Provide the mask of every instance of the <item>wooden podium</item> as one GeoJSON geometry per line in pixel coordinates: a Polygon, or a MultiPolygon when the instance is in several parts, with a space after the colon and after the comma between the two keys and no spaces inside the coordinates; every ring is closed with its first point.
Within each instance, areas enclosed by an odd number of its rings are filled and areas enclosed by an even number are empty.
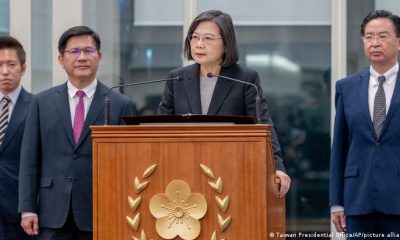
{"type": "MultiPolygon", "coordinates": [[[[202,195],[206,201],[207,207],[205,215],[200,219],[193,217],[191,210],[181,211],[171,199],[172,210],[168,213],[171,222],[164,231],[179,232],[188,228],[192,231],[197,220],[201,229],[197,239],[246,239],[252,240],[271,239],[270,234],[285,233],[285,211],[284,198],[278,198],[274,163],[272,156],[270,137],[270,126],[261,124],[257,125],[249,124],[236,125],[232,124],[169,124],[163,125],[114,126],[92,126],[93,154],[93,239],[97,240],[154,239],[163,239],[156,230],[156,224],[162,216],[155,217],[149,209],[151,200],[155,195],[165,193],[168,184],[176,180],[183,180],[190,188],[190,192],[202,195]]],[[[168,208],[163,205],[153,206],[157,207],[168,208]]],[[[171,239],[185,239],[178,236],[171,239]]],[[[181,193],[176,191],[177,196],[181,193]]]]}

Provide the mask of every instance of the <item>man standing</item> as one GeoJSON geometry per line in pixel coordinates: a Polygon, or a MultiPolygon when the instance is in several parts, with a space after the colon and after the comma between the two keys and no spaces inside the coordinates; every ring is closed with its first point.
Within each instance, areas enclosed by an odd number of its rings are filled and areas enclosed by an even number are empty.
{"type": "Polygon", "coordinates": [[[364,53],[371,64],[370,68],[354,74],[336,83],[336,112],[333,142],[331,156],[330,203],[332,213],[332,221],[339,232],[347,231],[348,239],[364,239],[364,236],[352,237],[353,233],[377,234],[400,233],[400,129],[399,125],[400,115],[400,81],[399,66],[397,59],[400,46],[400,17],[385,10],[378,10],[372,12],[365,17],[361,26],[361,33],[364,45],[364,53]]]}
{"type": "MultiPolygon", "coordinates": [[[[38,239],[54,239],[87,240],[92,239],[92,141],[89,125],[104,125],[104,108],[105,96],[109,89],[96,78],[97,69],[102,56],[100,50],[100,37],[91,29],[84,26],[77,26],[69,29],[60,36],[58,47],[59,55],[58,59],[68,76],[68,82],[49,89],[40,93],[35,97],[27,119],[27,130],[24,135],[21,154],[19,201],[19,210],[22,214],[21,224],[26,233],[30,235],[38,235],[38,239]]],[[[127,97],[113,91],[110,96],[111,100],[110,124],[121,124],[121,117],[134,114],[133,104],[127,97]]]]}
{"type": "Polygon", "coordinates": [[[19,41],[12,37],[8,36],[0,36],[0,134],[0,240],[16,240],[31,239],[25,234],[20,225],[20,217],[17,212],[18,196],[18,176],[20,160],[20,152],[26,117],[32,100],[32,95],[23,89],[20,83],[26,68],[25,61],[25,52],[19,41]]]}

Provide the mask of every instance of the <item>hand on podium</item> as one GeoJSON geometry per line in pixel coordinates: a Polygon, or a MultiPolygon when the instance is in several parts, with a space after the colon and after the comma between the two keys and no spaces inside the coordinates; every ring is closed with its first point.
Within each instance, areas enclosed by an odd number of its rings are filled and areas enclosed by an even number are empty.
{"type": "Polygon", "coordinates": [[[291,180],[289,176],[285,173],[282,171],[277,170],[276,172],[276,176],[279,180],[278,182],[279,184],[278,195],[280,198],[284,196],[288,191],[290,187],[290,184],[291,180]]]}

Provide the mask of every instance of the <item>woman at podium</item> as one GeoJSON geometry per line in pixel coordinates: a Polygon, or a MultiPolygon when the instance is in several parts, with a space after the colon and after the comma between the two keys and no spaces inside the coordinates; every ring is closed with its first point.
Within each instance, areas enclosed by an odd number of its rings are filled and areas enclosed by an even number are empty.
{"type": "MultiPolygon", "coordinates": [[[[182,77],[178,80],[167,81],[161,101],[157,111],[158,114],[188,114],[220,115],[257,116],[262,123],[273,124],[267,106],[260,83],[259,74],[254,70],[237,64],[239,56],[235,33],[231,16],[218,10],[209,10],[198,15],[191,24],[186,37],[184,51],[187,59],[196,62],[191,65],[176,69],[170,72],[169,78],[182,77]],[[259,95],[259,113],[256,115],[256,99],[259,95]]],[[[282,159],[280,147],[275,129],[272,127],[272,144],[277,176],[280,180],[279,197],[285,195],[290,187],[290,177],[286,174],[282,159]]]]}

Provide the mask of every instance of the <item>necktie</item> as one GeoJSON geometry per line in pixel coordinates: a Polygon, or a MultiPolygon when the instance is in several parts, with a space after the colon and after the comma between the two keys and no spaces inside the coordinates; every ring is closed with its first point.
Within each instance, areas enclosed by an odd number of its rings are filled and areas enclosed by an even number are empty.
{"type": "Polygon", "coordinates": [[[373,123],[376,135],[377,135],[378,139],[380,135],[383,127],[384,121],[386,117],[386,100],[385,93],[383,88],[383,84],[385,80],[385,76],[382,75],[378,77],[379,86],[375,96],[374,102],[373,119],[373,123]]]}
{"type": "Polygon", "coordinates": [[[76,106],[75,110],[75,114],[73,128],[74,138],[75,144],[77,144],[82,131],[82,130],[84,123],[84,105],[83,98],[85,94],[85,92],[81,90],[78,90],[76,94],[79,98],[78,103],[76,106]]]}
{"type": "Polygon", "coordinates": [[[4,96],[1,101],[3,102],[3,106],[0,117],[0,145],[2,144],[5,134],[6,129],[8,125],[9,113],[9,104],[11,100],[8,96],[4,96]]]}

